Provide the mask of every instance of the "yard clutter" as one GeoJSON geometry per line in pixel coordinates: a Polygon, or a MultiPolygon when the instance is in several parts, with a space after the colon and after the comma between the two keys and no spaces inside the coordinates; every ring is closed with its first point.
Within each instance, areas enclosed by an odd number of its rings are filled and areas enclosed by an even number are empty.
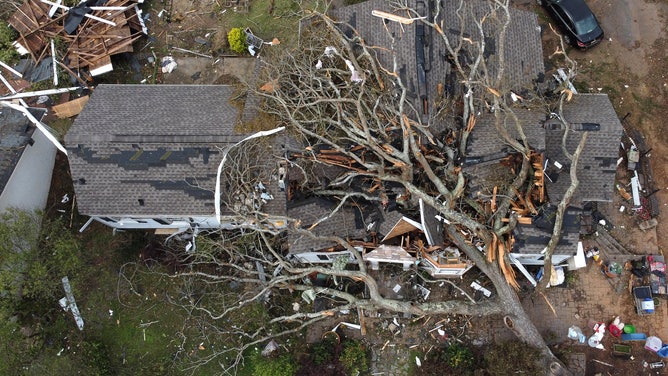
{"type": "Polygon", "coordinates": [[[605,351],[605,347],[601,343],[605,333],[606,329],[606,325],[604,323],[600,322],[593,326],[594,334],[588,338],[588,345],[591,347],[597,348],[605,351]]]}
{"type": "Polygon", "coordinates": [[[586,339],[586,337],[583,333],[581,328],[577,326],[571,326],[568,330],[568,338],[575,340],[577,340],[581,343],[585,343],[586,339]]]}
{"type": "Polygon", "coordinates": [[[661,339],[655,336],[651,336],[646,339],[646,340],[644,348],[650,351],[655,352],[659,351],[662,347],[663,345],[661,339]]]}

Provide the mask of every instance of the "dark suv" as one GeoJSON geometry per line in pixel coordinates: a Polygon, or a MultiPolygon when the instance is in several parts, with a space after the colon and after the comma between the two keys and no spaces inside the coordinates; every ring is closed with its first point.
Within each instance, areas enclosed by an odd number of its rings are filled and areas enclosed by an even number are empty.
{"type": "Polygon", "coordinates": [[[564,38],[566,42],[580,48],[589,48],[599,43],[604,38],[604,33],[599,24],[597,19],[584,0],[537,0],[539,4],[542,4],[547,11],[558,24],[562,30],[564,38]]]}

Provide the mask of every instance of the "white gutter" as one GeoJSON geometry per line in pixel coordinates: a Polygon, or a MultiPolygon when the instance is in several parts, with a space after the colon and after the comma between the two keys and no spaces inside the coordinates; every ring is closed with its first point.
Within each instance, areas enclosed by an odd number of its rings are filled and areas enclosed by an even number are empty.
{"type": "Polygon", "coordinates": [[[509,253],[508,256],[509,259],[518,269],[529,281],[532,285],[534,287],[538,286],[536,281],[527,270],[521,263],[520,261],[515,258],[512,254],[513,253],[509,253]]]}
{"type": "Polygon", "coordinates": [[[21,78],[23,78],[23,75],[19,72],[14,69],[10,66],[1,61],[0,60],[0,65],[15,75],[21,78]]]}
{"type": "Polygon", "coordinates": [[[79,229],[79,233],[81,233],[86,230],[89,225],[93,222],[95,218],[94,217],[90,217],[86,223],[79,229]]]}
{"type": "Polygon", "coordinates": [[[0,98],[0,100],[9,100],[23,98],[47,95],[59,94],[79,89],[81,87],[71,87],[67,88],[63,88],[44,90],[40,91],[24,92],[6,96],[0,98]]]}
{"type": "Polygon", "coordinates": [[[281,127],[266,131],[261,131],[253,134],[241,140],[230,147],[226,150],[222,160],[219,165],[217,170],[217,174],[215,190],[215,197],[214,195],[215,205],[216,220],[219,226],[220,224],[221,211],[220,206],[220,184],[222,169],[226,160],[228,154],[231,149],[239,145],[244,142],[255,138],[262,137],[274,134],[279,132],[285,129],[285,127],[281,127]]]}
{"type": "Polygon", "coordinates": [[[31,122],[33,122],[38,129],[61,151],[66,155],[68,154],[65,148],[47,128],[29,112],[27,108],[10,102],[0,101],[0,105],[6,106],[22,112],[31,122]]]}
{"type": "Polygon", "coordinates": [[[634,171],[634,175],[631,179],[631,183],[633,200],[634,208],[639,208],[643,205],[641,205],[640,195],[639,191],[640,191],[639,177],[638,176],[637,171],[634,171]]]}
{"type": "Polygon", "coordinates": [[[53,39],[51,39],[50,42],[51,51],[52,57],[53,77],[53,83],[54,87],[57,87],[59,83],[58,80],[57,64],[55,48],[55,44],[53,39]]]}

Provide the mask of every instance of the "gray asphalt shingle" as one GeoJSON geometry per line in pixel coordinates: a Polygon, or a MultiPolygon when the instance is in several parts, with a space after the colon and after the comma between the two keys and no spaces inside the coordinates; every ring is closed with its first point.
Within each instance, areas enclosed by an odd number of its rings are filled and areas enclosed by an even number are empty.
{"type": "Polygon", "coordinates": [[[77,118],[65,138],[79,209],[82,214],[102,216],[208,216],[214,214],[214,195],[216,171],[225,147],[242,139],[244,135],[234,130],[242,107],[230,102],[235,90],[232,86],[172,85],[103,85],[98,86],[82,112],[77,118]]]}
{"type": "MultiPolygon", "coordinates": [[[[584,130],[590,129],[584,150],[579,159],[577,173],[579,185],[570,204],[579,206],[588,201],[609,201],[613,200],[616,168],[623,128],[613,107],[606,94],[579,94],[564,106],[564,118],[576,130],[570,131],[566,141],[567,150],[572,154],[576,149],[584,130]]],[[[569,174],[571,163],[564,154],[561,147],[561,143],[565,130],[561,128],[555,129],[547,125],[546,136],[546,149],[545,156],[548,161],[548,174],[553,181],[546,180],[546,188],[551,200],[555,202],[562,199],[571,181],[569,174]],[[553,161],[558,161],[563,167],[559,172],[555,167],[553,161]]]]}

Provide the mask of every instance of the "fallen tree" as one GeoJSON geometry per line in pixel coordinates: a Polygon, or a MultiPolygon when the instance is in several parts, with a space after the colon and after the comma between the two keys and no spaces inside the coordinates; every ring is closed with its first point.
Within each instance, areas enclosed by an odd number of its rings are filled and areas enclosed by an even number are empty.
{"type": "MultiPolygon", "coordinates": [[[[312,13],[298,49],[271,56],[263,61],[262,86],[250,83],[249,94],[263,99],[263,110],[277,121],[300,147],[301,161],[285,159],[304,176],[294,186],[307,195],[334,198],[337,203],[329,215],[307,223],[286,216],[287,232],[334,243],[338,249],[347,251],[353,258],[330,264],[304,264],[296,262],[285,248],[285,229],[248,227],[243,234],[226,234],[186,258],[186,267],[171,276],[192,285],[187,302],[174,302],[211,325],[219,334],[234,338],[227,347],[195,360],[192,367],[226,358],[220,365],[230,373],[243,362],[244,350],[278,336],[293,334],[338,312],[360,308],[423,315],[452,314],[475,316],[498,315],[523,342],[539,349],[545,373],[569,374],[563,365],[553,354],[523,308],[508,256],[517,219],[511,208],[518,191],[523,197],[531,186],[531,147],[514,109],[510,84],[505,81],[503,52],[497,54],[497,67],[492,71],[485,60],[487,33],[497,33],[496,51],[505,51],[505,34],[511,22],[509,1],[482,1],[484,12],[464,1],[458,3],[459,30],[443,31],[439,1],[427,16],[405,3],[394,4],[401,19],[419,23],[440,38],[448,51],[450,65],[457,77],[458,87],[442,95],[428,116],[411,98],[411,91],[400,73],[399,58],[394,50],[395,36],[387,29],[389,45],[368,45],[351,25],[345,25],[321,13],[312,13]],[[359,250],[347,238],[314,234],[316,228],[339,210],[362,202],[388,206],[391,187],[402,187],[401,206],[413,208],[421,201],[438,212],[448,242],[465,254],[489,278],[497,294],[492,299],[478,302],[471,299],[440,301],[395,300],[383,297],[359,250]],[[488,112],[495,118],[497,131],[518,157],[514,175],[490,201],[470,199],[461,161],[466,155],[466,142],[481,112],[488,112]],[[285,301],[304,294],[329,297],[335,306],[317,311],[286,310],[285,301]],[[221,322],[235,314],[244,317],[250,308],[264,300],[270,314],[262,324],[247,322],[248,326],[225,327],[221,322]],[[316,274],[363,283],[364,293],[354,293],[312,284],[308,277],[316,274]],[[319,180],[314,170],[324,165],[343,171],[330,180],[319,180]],[[391,55],[390,65],[383,64],[378,57],[382,52],[391,55]],[[334,158],[325,158],[317,152],[325,147],[334,158]],[[504,124],[509,120],[516,136],[510,136],[504,124]],[[473,24],[474,34],[463,32],[473,24]]],[[[226,168],[224,181],[244,183],[237,186],[253,187],[261,179],[259,173],[240,167],[249,163],[258,167],[259,162],[246,162],[226,168]]],[[[266,217],[260,205],[246,205],[239,215],[250,224],[261,223],[266,217]]],[[[522,105],[543,109],[550,105],[535,91],[522,105]]],[[[249,149],[239,148],[227,157],[234,162],[258,156],[249,149]]],[[[577,179],[572,177],[572,191],[577,185],[577,179]]],[[[565,101],[568,92],[555,99],[565,101]]],[[[577,151],[571,162],[577,164],[577,151]]]]}

